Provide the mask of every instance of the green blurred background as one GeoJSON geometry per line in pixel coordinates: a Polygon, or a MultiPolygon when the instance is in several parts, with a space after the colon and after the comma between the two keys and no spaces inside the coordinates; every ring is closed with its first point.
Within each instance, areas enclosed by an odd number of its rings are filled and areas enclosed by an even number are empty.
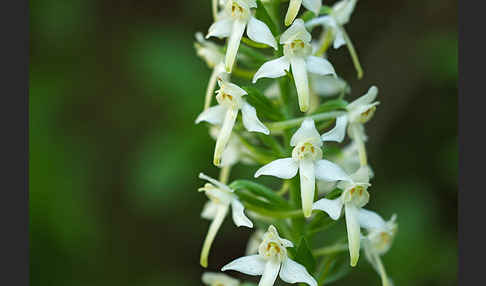
{"type": "MultiPolygon", "coordinates": [[[[209,70],[193,50],[194,32],[206,32],[212,20],[210,1],[119,0],[115,1],[73,0],[30,0],[30,217],[31,285],[139,285],[200,285],[199,251],[209,223],[199,217],[206,197],[195,190],[204,183],[196,178],[199,171],[215,176],[218,170],[210,164],[214,142],[208,135],[206,127],[194,125],[194,120],[202,108],[209,70]]],[[[350,82],[353,90],[351,99],[363,94],[372,83],[380,88],[380,105],[373,120],[368,123],[370,161],[375,172],[369,209],[379,210],[387,219],[394,213],[398,214],[399,232],[391,251],[383,257],[385,265],[396,285],[455,285],[457,281],[457,13],[456,0],[404,1],[359,1],[347,29],[356,46],[365,70],[364,79],[358,81],[346,48],[331,52],[330,57],[341,76],[350,82]]],[[[250,230],[235,229],[228,218],[214,244],[210,259],[210,270],[215,270],[243,253],[250,230]]],[[[357,268],[336,285],[380,285],[379,278],[365,259],[361,259],[357,268]]],[[[248,178],[254,170],[239,166],[234,168],[233,177],[248,178]]]]}

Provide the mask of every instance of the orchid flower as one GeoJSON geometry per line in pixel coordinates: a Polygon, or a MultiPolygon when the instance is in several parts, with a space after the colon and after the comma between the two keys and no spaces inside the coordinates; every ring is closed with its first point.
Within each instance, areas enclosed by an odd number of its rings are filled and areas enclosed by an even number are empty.
{"type": "Polygon", "coordinates": [[[200,172],[199,178],[209,181],[198,191],[204,191],[209,200],[205,205],[201,214],[202,218],[208,219],[212,221],[205,239],[201,253],[200,263],[203,267],[207,267],[208,256],[213,241],[223,221],[227,214],[230,205],[232,209],[232,216],[234,223],[237,227],[244,226],[252,228],[253,224],[244,213],[244,205],[239,201],[237,196],[233,194],[233,190],[226,185],[200,172]]]}
{"type": "Polygon", "coordinates": [[[195,34],[197,42],[195,44],[197,55],[204,59],[208,67],[212,69],[212,71],[206,91],[205,101],[204,106],[204,110],[209,108],[216,84],[218,76],[224,77],[225,80],[229,80],[229,74],[225,73],[224,62],[224,55],[221,51],[219,47],[215,44],[208,41],[204,40],[202,33],[199,32],[195,34]]]}
{"type": "Polygon", "coordinates": [[[321,0],[291,0],[289,1],[289,5],[285,18],[285,25],[288,26],[293,22],[297,15],[300,9],[301,5],[302,5],[307,9],[311,11],[316,15],[319,15],[319,12],[322,5],[321,0]]]}
{"type": "Polygon", "coordinates": [[[361,208],[369,202],[369,194],[367,190],[369,183],[369,177],[368,168],[362,166],[358,171],[351,175],[351,181],[342,181],[338,183],[337,187],[343,190],[341,196],[333,200],[322,198],[314,203],[312,209],[324,211],[334,220],[338,220],[341,215],[343,207],[345,214],[349,249],[351,261],[351,266],[355,266],[359,258],[360,240],[360,222],[367,219],[362,217],[364,212],[361,212],[361,208]]]}
{"type": "Polygon", "coordinates": [[[287,256],[287,252],[286,248],[293,247],[292,242],[286,239],[281,238],[273,225],[270,225],[266,233],[264,234],[262,243],[259,245],[258,254],[241,257],[223,266],[222,271],[233,270],[250,275],[260,275],[262,276],[259,282],[258,286],[272,286],[275,282],[278,274],[283,281],[289,283],[305,283],[311,286],[317,286],[316,280],[309,274],[304,266],[291,259],[287,256]]]}
{"type": "Polygon", "coordinates": [[[296,19],[292,25],[280,36],[280,43],[284,45],[283,56],[265,63],[258,69],[253,78],[253,84],[260,78],[276,78],[286,75],[286,71],[289,71],[291,65],[299,100],[300,111],[305,112],[309,109],[310,102],[308,76],[308,72],[323,75],[336,75],[333,67],[330,62],[323,58],[312,56],[310,43],[311,39],[311,35],[306,29],[302,19],[296,19]]]}
{"type": "Polygon", "coordinates": [[[239,280],[233,278],[227,275],[220,273],[209,272],[205,272],[202,276],[202,281],[205,285],[212,286],[239,286],[240,284],[239,280]]]}
{"type": "Polygon", "coordinates": [[[251,9],[257,7],[257,4],[255,0],[226,0],[223,11],[215,23],[210,26],[206,38],[212,37],[225,38],[229,37],[228,46],[225,59],[225,67],[227,72],[231,73],[234,64],[241,39],[246,27],[248,37],[255,42],[266,44],[277,50],[277,44],[275,39],[267,25],[253,16],[251,9]]]}
{"type": "Polygon", "coordinates": [[[355,66],[358,72],[358,78],[362,78],[362,69],[359,62],[356,52],[352,43],[343,27],[347,23],[348,23],[351,15],[356,5],[357,0],[342,0],[332,5],[331,11],[328,15],[312,19],[306,23],[306,27],[311,29],[318,25],[322,25],[331,33],[333,44],[334,49],[337,49],[343,45],[347,45],[355,66]]]}
{"type": "Polygon", "coordinates": [[[197,117],[196,124],[202,121],[205,121],[217,125],[222,125],[216,143],[213,162],[215,166],[220,166],[222,154],[225,149],[231,135],[239,110],[241,110],[243,123],[244,127],[249,131],[254,132],[259,132],[267,135],[270,133],[267,127],[258,119],[255,108],[246,102],[242,97],[248,93],[236,85],[219,78],[218,81],[220,88],[217,92],[216,98],[219,104],[204,111],[197,117]]]}
{"type": "Polygon", "coordinates": [[[364,144],[368,138],[365,134],[363,124],[371,119],[379,102],[373,102],[378,94],[378,90],[376,86],[372,86],[365,95],[364,95],[350,103],[346,106],[347,114],[341,116],[336,119],[336,126],[331,130],[322,135],[321,140],[333,140],[339,142],[343,140],[347,129],[349,137],[356,143],[359,151],[361,165],[367,165],[366,151],[364,144]]]}
{"type": "Polygon", "coordinates": [[[385,269],[381,260],[381,256],[387,252],[390,248],[397,230],[396,215],[393,215],[389,221],[384,221],[377,213],[367,210],[362,209],[362,213],[360,223],[361,227],[365,228],[368,232],[366,236],[362,239],[366,257],[367,259],[380,276],[382,281],[382,286],[391,286],[392,284],[391,280],[387,275],[385,269]]]}
{"type": "Polygon", "coordinates": [[[315,180],[318,179],[329,181],[336,181],[341,180],[350,181],[351,179],[339,166],[327,160],[322,159],[322,152],[321,148],[323,143],[312,119],[308,118],[302,122],[300,127],[294,134],[291,139],[290,144],[294,148],[292,152],[292,157],[280,159],[271,162],[257,170],[254,176],[258,177],[261,175],[269,175],[285,179],[293,178],[299,170],[300,176],[300,182],[302,209],[305,217],[309,217],[312,211],[312,207],[315,191],[315,180]]]}

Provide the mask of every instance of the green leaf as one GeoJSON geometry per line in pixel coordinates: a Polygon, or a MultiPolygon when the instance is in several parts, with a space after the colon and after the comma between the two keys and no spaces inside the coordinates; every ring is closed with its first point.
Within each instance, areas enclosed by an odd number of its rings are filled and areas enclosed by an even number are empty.
{"type": "Polygon", "coordinates": [[[286,200],[278,195],[271,189],[261,184],[248,180],[237,180],[232,182],[229,186],[234,190],[239,190],[243,189],[247,190],[253,194],[262,197],[266,199],[270,202],[288,209],[290,206],[286,200]]]}
{"type": "Polygon", "coordinates": [[[247,92],[246,99],[248,103],[257,109],[258,114],[271,120],[278,121],[284,118],[280,110],[266,97],[257,89],[253,87],[249,86],[244,86],[243,89],[247,92]]]}
{"type": "Polygon", "coordinates": [[[329,100],[320,105],[312,114],[316,114],[326,112],[338,110],[345,110],[345,109],[348,104],[348,102],[344,100],[340,99],[332,99],[334,100],[329,100]]]}
{"type": "Polygon", "coordinates": [[[286,208],[285,208],[280,205],[272,204],[264,200],[245,190],[239,189],[240,190],[235,190],[235,194],[238,196],[239,200],[243,202],[251,205],[258,208],[268,210],[286,210],[286,208]]]}
{"type": "Polygon", "coordinates": [[[326,195],[325,198],[332,200],[338,198],[342,193],[344,191],[338,188],[335,188],[335,189],[326,195]]]}
{"type": "Polygon", "coordinates": [[[336,281],[342,278],[346,275],[351,271],[351,267],[349,263],[348,255],[347,253],[343,253],[336,256],[335,257],[332,262],[329,269],[328,274],[324,278],[321,285],[323,285],[331,283],[336,281]]]}
{"type": "Polygon", "coordinates": [[[309,273],[313,273],[316,266],[316,261],[311,251],[305,238],[306,237],[302,237],[296,252],[295,260],[305,266],[307,270],[309,273]]]}
{"type": "Polygon", "coordinates": [[[332,226],[337,222],[331,218],[326,213],[319,211],[316,215],[314,219],[307,225],[307,233],[310,235],[314,234],[327,229],[332,226]]]}
{"type": "Polygon", "coordinates": [[[268,13],[265,7],[261,1],[257,0],[257,7],[255,15],[255,17],[261,21],[263,21],[269,28],[274,36],[278,34],[278,30],[277,26],[272,19],[268,13]]]}

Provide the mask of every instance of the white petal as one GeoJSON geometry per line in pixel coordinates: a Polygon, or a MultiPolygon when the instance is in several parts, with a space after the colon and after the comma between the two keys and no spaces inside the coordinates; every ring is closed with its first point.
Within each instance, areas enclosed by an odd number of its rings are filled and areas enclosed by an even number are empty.
{"type": "Polygon", "coordinates": [[[302,57],[293,56],[290,59],[292,70],[292,74],[294,78],[298,97],[300,110],[305,113],[309,109],[310,103],[310,99],[309,86],[307,73],[306,60],[302,57]]]}
{"type": "Polygon", "coordinates": [[[366,105],[372,103],[375,99],[378,93],[378,88],[375,86],[371,86],[367,92],[367,93],[355,100],[347,105],[347,109],[349,110],[354,109],[360,106],[366,105]]]}
{"type": "Polygon", "coordinates": [[[291,24],[294,20],[298,13],[300,9],[301,3],[302,5],[302,0],[290,0],[289,5],[285,18],[285,25],[287,26],[291,24]]]}
{"type": "Polygon", "coordinates": [[[224,65],[220,64],[215,67],[212,71],[208,84],[206,92],[204,107],[204,110],[207,110],[210,106],[212,97],[214,93],[215,88],[218,76],[224,69],[224,65]]]}
{"type": "Polygon", "coordinates": [[[210,226],[204,242],[203,247],[201,252],[200,261],[201,266],[206,267],[207,267],[208,261],[208,257],[211,246],[218,231],[225,217],[228,210],[228,206],[222,205],[218,208],[218,209],[216,214],[210,226]]]}
{"type": "Polygon", "coordinates": [[[289,71],[290,69],[290,62],[286,57],[282,56],[282,57],[269,61],[265,62],[257,71],[254,76],[252,82],[254,83],[260,78],[275,78],[280,77],[286,75],[285,70],[289,71]]]}
{"type": "Polygon", "coordinates": [[[317,286],[316,280],[309,274],[304,266],[291,259],[287,257],[283,263],[280,272],[280,278],[284,281],[288,283],[305,283],[311,286],[317,286]]]}
{"type": "Polygon", "coordinates": [[[263,22],[259,20],[254,17],[251,17],[249,23],[248,21],[247,33],[248,37],[253,41],[261,43],[266,44],[272,47],[276,50],[278,49],[276,40],[275,39],[268,26],[263,22]]]}
{"type": "Polygon", "coordinates": [[[243,124],[248,131],[253,132],[259,132],[267,135],[270,133],[267,127],[258,119],[255,108],[246,102],[244,102],[241,110],[242,114],[242,116],[243,124]]]}
{"type": "Polygon", "coordinates": [[[208,33],[205,38],[214,37],[223,38],[227,37],[231,34],[233,22],[234,21],[230,18],[224,18],[212,24],[209,28],[208,33]]]}
{"type": "Polygon", "coordinates": [[[221,165],[222,167],[227,166],[231,166],[239,162],[240,156],[240,151],[238,146],[235,142],[236,138],[234,137],[230,137],[230,139],[227,145],[227,146],[223,152],[221,161],[221,165]]]}
{"type": "Polygon", "coordinates": [[[353,181],[360,184],[365,184],[366,186],[369,182],[370,175],[368,166],[361,166],[355,173],[350,176],[353,181]]]}
{"type": "MultiPolygon", "coordinates": [[[[221,88],[223,88],[226,93],[231,95],[234,96],[240,97],[245,95],[248,93],[243,89],[239,87],[239,86],[228,81],[223,79],[223,77],[220,78],[222,79],[218,81],[218,85],[219,84],[221,88]]],[[[227,73],[223,73],[224,75],[228,75],[227,73]]]]}
{"type": "Polygon", "coordinates": [[[209,202],[206,202],[201,213],[201,217],[205,219],[212,220],[216,215],[218,208],[218,204],[215,203],[211,201],[207,201],[209,202]]]}
{"type": "Polygon", "coordinates": [[[302,206],[303,212],[305,217],[310,217],[312,212],[312,205],[314,197],[315,191],[315,169],[313,160],[310,158],[305,158],[301,160],[300,159],[299,164],[300,183],[301,195],[302,206]]]}
{"type": "Polygon", "coordinates": [[[217,139],[215,148],[213,162],[215,166],[220,166],[221,161],[221,157],[224,150],[225,149],[231,135],[232,130],[236,120],[238,112],[238,110],[233,109],[229,108],[226,112],[225,118],[220,132],[217,139]]]}
{"type": "Polygon", "coordinates": [[[283,246],[287,248],[290,247],[294,247],[293,243],[289,240],[282,238],[280,238],[280,240],[283,246]]]}
{"type": "Polygon", "coordinates": [[[347,181],[351,181],[351,178],[345,173],[343,169],[334,163],[330,161],[322,159],[316,162],[316,176],[319,180],[332,181],[336,181],[340,180],[347,181]]]}
{"type": "Polygon", "coordinates": [[[227,109],[227,108],[221,105],[216,105],[205,110],[198,116],[195,122],[197,124],[202,121],[205,121],[215,125],[219,125],[223,122],[227,109]]]}
{"type": "Polygon", "coordinates": [[[236,57],[240,42],[246,26],[246,22],[239,20],[233,21],[233,25],[230,37],[228,41],[228,45],[225,60],[225,67],[227,72],[231,74],[236,57]]]}
{"type": "Polygon", "coordinates": [[[310,85],[312,89],[316,93],[321,96],[333,96],[338,94],[342,92],[346,89],[346,82],[343,80],[341,78],[329,75],[324,76],[312,73],[310,75],[310,85]]]}
{"type": "Polygon", "coordinates": [[[216,180],[215,179],[208,176],[203,173],[199,173],[199,178],[202,179],[206,180],[212,184],[216,187],[222,190],[229,192],[233,192],[233,190],[226,185],[216,180]]]}
{"type": "Polygon", "coordinates": [[[346,222],[348,241],[348,246],[350,254],[350,265],[354,267],[357,263],[359,258],[360,242],[360,226],[358,220],[358,209],[354,205],[350,204],[345,204],[345,212],[346,222]]]}
{"type": "Polygon", "coordinates": [[[291,158],[284,158],[282,159],[278,159],[269,163],[257,170],[254,176],[256,178],[262,175],[268,175],[273,176],[284,179],[288,179],[292,178],[297,174],[298,168],[298,163],[291,158]]]}
{"type": "Polygon", "coordinates": [[[304,22],[302,19],[296,19],[290,27],[283,33],[282,34],[280,38],[280,43],[282,44],[289,43],[295,40],[300,40],[306,43],[310,42],[312,38],[311,34],[307,31],[305,27],[304,22]]]}
{"type": "Polygon", "coordinates": [[[336,27],[336,23],[334,19],[330,16],[321,16],[323,17],[318,17],[306,22],[305,23],[305,27],[311,29],[316,26],[318,25],[322,25],[324,26],[333,28],[336,27]]]}
{"type": "Polygon", "coordinates": [[[343,205],[341,199],[337,198],[333,200],[325,199],[327,198],[322,198],[314,203],[313,205],[313,209],[320,210],[321,210],[325,212],[334,220],[338,220],[341,214],[343,205]]]}
{"type": "Polygon", "coordinates": [[[375,212],[364,209],[359,209],[358,212],[358,221],[360,225],[362,228],[371,229],[384,229],[386,225],[386,223],[381,216],[380,216],[376,213],[375,212]]]}
{"type": "Polygon", "coordinates": [[[264,271],[260,280],[258,286],[273,286],[274,282],[275,282],[279,272],[281,264],[273,259],[266,262],[264,271]]]}
{"type": "Polygon", "coordinates": [[[337,49],[342,46],[346,44],[346,41],[341,27],[336,27],[333,31],[334,35],[333,46],[334,49],[337,49]]]}
{"type": "Polygon", "coordinates": [[[334,128],[327,132],[322,135],[321,138],[322,141],[329,141],[342,142],[345,136],[346,132],[347,121],[347,117],[348,116],[344,115],[336,118],[336,124],[334,128]]]}
{"type": "Polygon", "coordinates": [[[261,256],[257,254],[257,255],[246,256],[236,259],[222,267],[222,271],[230,270],[234,270],[245,274],[252,275],[262,275],[264,271],[265,267],[265,260],[261,256]]]}
{"type": "Polygon", "coordinates": [[[341,26],[347,23],[354,9],[357,2],[357,0],[347,0],[345,1],[340,1],[334,4],[332,8],[334,12],[334,16],[341,26]]]}
{"type": "Polygon", "coordinates": [[[290,145],[291,146],[295,146],[300,143],[298,142],[303,142],[304,140],[308,140],[313,144],[317,146],[322,146],[322,142],[320,139],[320,135],[317,130],[315,126],[314,120],[310,118],[306,118],[302,123],[299,129],[295,132],[291,138],[290,145]]]}
{"type": "Polygon", "coordinates": [[[219,273],[209,272],[204,272],[202,276],[202,282],[208,286],[213,285],[238,286],[239,285],[239,281],[227,275],[219,273]]]}
{"type": "Polygon", "coordinates": [[[253,227],[253,224],[249,219],[244,213],[244,207],[241,202],[237,199],[236,198],[231,201],[232,213],[232,217],[234,222],[236,226],[245,226],[251,228],[253,227]]]}
{"type": "Polygon", "coordinates": [[[331,63],[327,60],[323,58],[314,56],[308,56],[306,62],[307,70],[312,73],[318,74],[321,75],[330,75],[330,74],[334,75],[336,74],[334,69],[331,63]]]}
{"type": "Polygon", "coordinates": [[[320,9],[322,5],[321,0],[303,0],[302,5],[307,9],[311,11],[316,15],[319,15],[320,9]]]}

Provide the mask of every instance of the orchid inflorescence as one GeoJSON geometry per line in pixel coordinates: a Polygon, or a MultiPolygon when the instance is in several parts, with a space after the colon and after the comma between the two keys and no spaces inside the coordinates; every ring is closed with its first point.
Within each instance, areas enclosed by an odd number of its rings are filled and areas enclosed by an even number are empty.
{"type": "MultiPolygon", "coordinates": [[[[286,283],[303,283],[314,286],[337,280],[358,263],[361,247],[366,258],[378,273],[384,286],[393,285],[380,258],[390,247],[397,230],[396,215],[386,222],[379,214],[364,208],[370,200],[370,181],[374,175],[367,158],[365,124],[372,118],[379,102],[375,101],[378,94],[378,88],[372,85],[365,94],[351,102],[343,100],[351,91],[347,82],[339,76],[326,54],[331,44],[335,50],[344,45],[348,48],[359,79],[363,74],[356,51],[344,28],[357,4],[357,0],[341,0],[331,6],[322,5],[322,0],[212,0],[213,22],[205,38],[201,32],[196,33],[195,49],[212,70],[204,101],[204,108],[195,123],[206,122],[211,125],[210,134],[216,141],[212,162],[220,171],[219,179],[214,179],[200,172],[199,177],[207,182],[199,189],[209,198],[201,213],[202,218],[212,221],[201,250],[200,263],[206,269],[211,246],[229,210],[235,225],[256,229],[248,243],[245,255],[224,265],[220,271],[234,270],[248,275],[261,276],[258,286],[273,286],[278,276],[286,283]],[[255,167],[254,177],[269,176],[283,179],[278,191],[250,179],[240,179],[229,182],[231,167],[237,164],[255,167]],[[330,229],[342,218],[347,234],[333,244],[324,245],[316,235],[330,229]],[[208,38],[227,38],[226,44],[222,45],[208,38]],[[349,144],[341,148],[336,148],[348,134],[349,144]],[[318,38],[314,41],[311,33],[320,32],[318,38]],[[284,18],[280,13],[282,7],[287,9],[284,18]],[[212,105],[214,94],[217,104],[212,105]]],[[[210,286],[239,285],[241,281],[219,272],[205,272],[202,277],[203,283],[210,286]]]]}

